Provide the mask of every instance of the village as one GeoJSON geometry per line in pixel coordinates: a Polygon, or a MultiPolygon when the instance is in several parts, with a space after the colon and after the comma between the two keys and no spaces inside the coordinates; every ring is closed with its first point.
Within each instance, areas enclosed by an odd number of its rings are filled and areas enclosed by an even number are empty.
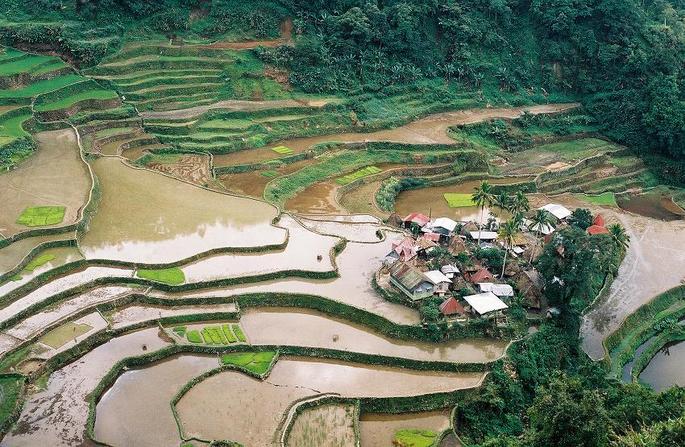
{"type": "Polygon", "coordinates": [[[495,325],[507,325],[507,311],[514,301],[524,307],[531,318],[552,318],[558,316],[560,309],[548,306],[544,294],[544,279],[535,267],[535,261],[543,253],[543,245],[553,240],[554,234],[568,225],[570,220],[579,215],[588,222],[585,230],[589,235],[610,234],[600,213],[593,217],[587,210],[580,208],[573,212],[562,205],[553,202],[532,211],[526,198],[521,192],[513,196],[486,194],[485,199],[477,198],[488,185],[485,181],[475,192],[472,199],[481,209],[481,221],[456,221],[448,217],[433,218],[420,213],[391,217],[390,223],[403,230],[404,235],[392,243],[392,249],[384,258],[382,268],[376,273],[375,282],[388,296],[401,297],[404,304],[422,309],[424,320],[440,320],[457,323],[479,318],[491,320],[495,325]],[[482,213],[486,205],[501,209],[499,214],[490,213],[484,223],[482,213]],[[438,310],[430,312],[432,306],[438,310]]]}

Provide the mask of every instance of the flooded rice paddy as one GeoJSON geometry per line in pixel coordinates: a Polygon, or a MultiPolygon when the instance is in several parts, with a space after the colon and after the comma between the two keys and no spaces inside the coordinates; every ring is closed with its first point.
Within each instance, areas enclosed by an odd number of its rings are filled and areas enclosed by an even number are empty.
{"type": "Polygon", "coordinates": [[[86,258],[111,259],[149,263],[166,263],[183,259],[213,249],[224,247],[251,247],[282,243],[286,238],[285,230],[271,226],[271,220],[277,216],[277,209],[263,202],[209,191],[150,171],[134,169],[115,158],[102,158],[93,162],[93,168],[100,181],[102,196],[98,210],[80,244],[86,258]]]}
{"type": "Polygon", "coordinates": [[[620,207],[629,212],[654,219],[669,221],[680,220],[685,218],[685,211],[673,201],[671,197],[666,195],[650,193],[636,195],[630,194],[617,196],[617,202],[620,207]]]}
{"type": "Polygon", "coordinates": [[[663,347],[652,359],[647,366],[641,373],[639,377],[639,381],[648,385],[657,391],[661,391],[675,385],[680,386],[685,386],[685,341],[670,343],[663,347]]]}
{"type": "MultiPolygon", "coordinates": [[[[49,249],[41,252],[36,259],[34,266],[29,265],[23,270],[4,283],[0,283],[0,296],[1,296],[27,283],[40,274],[58,267],[65,264],[79,260],[83,258],[79,251],[73,247],[60,247],[49,249]]],[[[6,252],[8,259],[3,258],[4,254],[4,250],[13,250],[21,247],[24,240],[21,240],[3,249],[0,250],[0,259],[14,263],[14,260],[9,259],[13,256],[6,252]]],[[[39,239],[45,238],[49,240],[52,237],[39,237],[39,239]]],[[[33,245],[34,240],[28,245],[33,245]]],[[[21,249],[14,253],[20,253],[21,249]]],[[[25,257],[26,253],[23,254],[22,259],[25,257]]],[[[13,265],[18,265],[18,262],[13,265]]]]}
{"type": "Polygon", "coordinates": [[[361,415],[360,422],[360,435],[362,447],[385,446],[392,446],[393,442],[394,434],[401,429],[416,429],[432,431],[439,434],[446,430],[450,427],[450,411],[433,411],[427,412],[396,414],[384,414],[366,413],[361,415]]]}
{"type": "Polygon", "coordinates": [[[296,400],[325,393],[335,393],[345,397],[380,397],[409,396],[454,390],[477,386],[482,378],[482,373],[441,373],[419,372],[394,368],[375,367],[345,362],[331,362],[299,358],[287,358],[278,361],[267,380],[261,381],[233,371],[222,372],[206,379],[191,389],[176,406],[186,435],[203,439],[227,439],[256,447],[271,446],[282,416],[296,400]],[[224,424],[218,421],[231,421],[224,424]]]}
{"type": "Polygon", "coordinates": [[[88,168],[81,158],[75,134],[72,129],[64,130],[37,133],[35,137],[38,147],[37,151],[23,163],[13,170],[0,175],[0,201],[2,208],[0,215],[0,235],[6,237],[37,227],[28,227],[17,223],[17,219],[25,208],[37,206],[65,206],[64,220],[60,223],[48,227],[64,226],[76,223],[80,218],[81,210],[87,203],[92,183],[88,168]]]}
{"type": "Polygon", "coordinates": [[[303,411],[298,415],[293,424],[286,442],[286,447],[346,447],[355,445],[356,436],[354,431],[355,419],[355,405],[331,404],[324,404],[303,411]]]}
{"type": "Polygon", "coordinates": [[[468,339],[436,344],[430,343],[399,340],[382,336],[362,326],[336,319],[314,311],[278,308],[262,308],[243,311],[240,321],[252,344],[305,346],[310,347],[317,347],[429,361],[441,361],[463,363],[481,363],[494,361],[502,356],[507,345],[506,340],[468,339]]]}

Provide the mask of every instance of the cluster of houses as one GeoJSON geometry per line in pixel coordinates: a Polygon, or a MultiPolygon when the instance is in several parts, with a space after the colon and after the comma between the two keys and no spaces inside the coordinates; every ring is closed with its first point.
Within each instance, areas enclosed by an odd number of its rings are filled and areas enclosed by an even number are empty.
{"type": "MultiPolygon", "coordinates": [[[[515,292],[513,284],[520,295],[524,297],[529,307],[539,309],[544,306],[542,292],[543,282],[539,273],[533,268],[525,269],[514,263],[508,264],[503,278],[498,278],[477,260],[461,265],[463,270],[451,263],[438,266],[429,261],[431,252],[439,247],[447,250],[451,256],[456,257],[462,253],[468,254],[468,244],[479,240],[482,248],[498,246],[496,226],[490,225],[483,229],[473,222],[458,222],[446,217],[432,218],[420,213],[412,213],[398,220],[397,224],[408,230],[403,237],[392,243],[392,249],[384,259],[384,267],[379,274],[387,275],[385,283],[391,285],[405,295],[407,300],[415,303],[434,296],[443,298],[438,310],[447,318],[467,318],[471,316],[494,318],[502,316],[515,292]],[[467,289],[475,293],[464,294],[467,289]]],[[[546,225],[542,228],[537,228],[529,221],[523,221],[521,232],[508,250],[513,258],[527,255],[540,244],[536,235],[550,236],[558,226],[546,225]]],[[[571,215],[571,211],[561,205],[550,204],[543,207],[561,224],[571,215]]],[[[587,230],[591,234],[607,231],[601,216],[597,216],[593,226],[587,230]]]]}

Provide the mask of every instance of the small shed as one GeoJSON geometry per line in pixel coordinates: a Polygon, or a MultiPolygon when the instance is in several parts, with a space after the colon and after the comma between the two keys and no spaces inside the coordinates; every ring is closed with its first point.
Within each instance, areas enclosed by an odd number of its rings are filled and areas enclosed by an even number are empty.
{"type": "Polygon", "coordinates": [[[452,283],[451,279],[438,270],[433,270],[424,273],[427,280],[434,285],[434,294],[442,295],[446,293],[449,289],[449,287],[452,283]]]}
{"type": "Polygon", "coordinates": [[[506,309],[509,307],[495,295],[491,292],[480,293],[480,294],[465,296],[464,300],[470,305],[474,312],[481,316],[506,309]]]}
{"type": "Polygon", "coordinates": [[[459,237],[452,237],[450,241],[447,249],[451,255],[455,256],[467,250],[465,242],[460,235],[459,237]]]}
{"type": "Polygon", "coordinates": [[[601,214],[597,214],[594,218],[593,221],[593,225],[595,225],[603,227],[605,226],[605,221],[602,215],[601,214]]]}
{"type": "Polygon", "coordinates": [[[392,249],[390,253],[385,258],[390,258],[404,262],[408,261],[412,259],[416,256],[417,252],[416,247],[416,243],[413,238],[407,236],[402,239],[392,242],[392,249]]]}
{"type": "Polygon", "coordinates": [[[445,316],[464,315],[466,312],[464,308],[458,301],[455,297],[449,297],[439,305],[439,309],[441,313],[445,316]]]}
{"type": "Polygon", "coordinates": [[[607,234],[609,234],[609,230],[603,226],[595,225],[591,225],[591,226],[587,228],[586,232],[590,235],[607,234]]]}
{"type": "Polygon", "coordinates": [[[513,287],[507,284],[497,284],[489,282],[484,283],[478,283],[479,288],[481,292],[491,292],[500,298],[505,297],[514,297],[514,292],[513,287]]]}

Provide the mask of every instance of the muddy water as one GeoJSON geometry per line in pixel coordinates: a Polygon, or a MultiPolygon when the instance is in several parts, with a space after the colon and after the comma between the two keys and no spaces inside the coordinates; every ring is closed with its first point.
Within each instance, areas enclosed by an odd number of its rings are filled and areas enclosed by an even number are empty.
{"type": "Polygon", "coordinates": [[[255,447],[269,446],[282,416],[293,400],[322,393],[338,393],[345,397],[369,396],[375,397],[409,396],[429,393],[450,391],[478,385],[483,374],[467,373],[440,374],[371,366],[344,362],[337,363],[299,358],[289,358],[278,361],[266,382],[262,382],[236,372],[226,372],[213,376],[198,384],[182,398],[177,407],[180,418],[187,433],[205,439],[228,439],[255,447]],[[228,425],[218,421],[232,421],[228,425]]]}
{"type": "Polygon", "coordinates": [[[307,409],[298,415],[294,422],[286,443],[286,447],[346,447],[355,445],[354,418],[354,405],[342,405],[327,404],[307,409]]]}
{"type": "MultiPolygon", "coordinates": [[[[395,205],[396,211],[401,217],[413,212],[419,212],[428,215],[451,218],[458,221],[476,221],[480,219],[481,209],[475,206],[469,207],[450,208],[443,195],[447,193],[473,193],[475,188],[481,184],[480,179],[447,186],[437,186],[403,191],[398,195],[395,205]]],[[[502,185],[526,181],[530,178],[506,179],[488,179],[489,184],[502,185]]],[[[484,223],[491,213],[497,216],[502,212],[498,209],[485,207],[483,214],[484,223]]]]}
{"type": "Polygon", "coordinates": [[[289,240],[285,249],[266,253],[250,254],[221,255],[209,257],[183,267],[187,282],[194,282],[220,278],[246,276],[295,269],[320,272],[334,270],[330,254],[332,249],[339,239],[334,237],[319,235],[304,228],[294,219],[288,215],[282,215],[278,225],[289,230],[289,240]]]}
{"type": "Polygon", "coordinates": [[[353,223],[318,220],[312,220],[300,217],[300,222],[307,228],[322,234],[332,235],[337,237],[344,238],[352,242],[378,242],[381,238],[378,237],[377,232],[380,228],[378,224],[374,223],[353,223]]]}
{"type": "Polygon", "coordinates": [[[66,323],[54,329],[42,336],[39,340],[40,344],[53,348],[46,356],[51,356],[58,352],[61,352],[77,344],[82,340],[103,329],[107,326],[107,323],[98,312],[93,312],[82,317],[72,322],[66,323]]]}
{"type": "Polygon", "coordinates": [[[397,128],[367,133],[348,133],[284,140],[267,146],[263,148],[247,150],[215,157],[215,165],[224,166],[250,163],[278,158],[278,154],[270,149],[275,146],[282,145],[292,148],[295,153],[303,152],[316,144],[326,142],[341,142],[350,143],[357,142],[386,141],[416,144],[449,144],[455,142],[447,134],[447,129],[456,125],[474,123],[496,118],[516,118],[527,112],[532,114],[549,113],[566,110],[578,106],[574,104],[558,104],[515,108],[481,109],[475,109],[435,114],[397,128]]]}
{"type": "Polygon", "coordinates": [[[95,438],[99,441],[115,446],[174,446],[180,444],[179,433],[169,405],[170,401],[183,385],[194,377],[220,366],[216,356],[175,356],[147,367],[126,372],[118,378],[112,387],[103,396],[97,407],[95,430],[95,438]]]}
{"type": "MultiPolygon", "coordinates": [[[[65,235],[45,236],[41,236],[20,240],[4,248],[0,249],[0,274],[10,271],[20,263],[33,248],[42,243],[55,240],[64,240],[69,238],[72,234],[70,233],[65,235]]],[[[0,296],[17,287],[27,282],[37,275],[50,269],[55,268],[68,262],[74,261],[83,258],[76,248],[68,247],[50,249],[41,253],[53,254],[55,258],[43,265],[36,268],[31,272],[24,271],[20,273],[21,279],[0,285],[0,296]]]]}
{"type": "Polygon", "coordinates": [[[114,299],[131,291],[126,287],[101,287],[75,296],[69,299],[48,308],[19,322],[5,332],[21,339],[29,339],[33,337],[42,330],[86,308],[94,306],[114,299]]]}
{"type": "Polygon", "coordinates": [[[342,320],[335,319],[314,311],[277,308],[272,309],[262,308],[245,310],[240,321],[252,344],[304,346],[317,347],[422,360],[457,362],[490,362],[502,356],[507,345],[507,341],[480,339],[468,339],[437,344],[404,341],[382,336],[364,327],[342,320]]]}
{"type": "Polygon", "coordinates": [[[112,276],[121,277],[131,277],[133,274],[132,270],[106,267],[90,267],[78,272],[56,279],[20,298],[0,310],[0,322],[3,322],[12,317],[17,313],[31,306],[42,302],[54,295],[58,293],[96,279],[112,276]]]}
{"type": "Polygon", "coordinates": [[[639,376],[640,382],[645,383],[657,391],[661,391],[675,385],[681,386],[685,386],[685,342],[676,342],[668,344],[661,349],[649,363],[639,376]]]}
{"type": "Polygon", "coordinates": [[[316,221],[329,221],[345,223],[373,223],[378,224],[382,223],[380,219],[372,215],[364,214],[358,214],[352,215],[348,214],[334,215],[311,215],[301,214],[300,217],[305,218],[309,220],[316,221]]]}
{"type": "Polygon", "coordinates": [[[450,410],[440,411],[414,413],[394,414],[382,414],[366,413],[361,416],[360,423],[361,447],[389,447],[393,445],[394,434],[398,431],[404,429],[414,429],[429,430],[439,434],[450,427],[450,410]]]}
{"type": "Polygon", "coordinates": [[[337,204],[335,197],[339,186],[330,180],[313,184],[292,198],[287,200],[284,207],[288,210],[301,213],[324,214],[340,214],[345,211],[337,204]]]}
{"type": "Polygon", "coordinates": [[[38,392],[28,397],[17,423],[3,440],[3,446],[23,446],[30,447],[43,445],[54,447],[58,446],[71,447],[77,445],[86,445],[86,436],[85,432],[88,409],[86,397],[114,364],[125,357],[144,354],[164,347],[166,343],[157,336],[158,328],[153,328],[128,334],[115,339],[96,348],[78,360],[54,372],[49,379],[46,390],[38,392]],[[143,351],[143,345],[147,346],[147,351],[143,351]]]}
{"type": "MultiPolygon", "coordinates": [[[[223,175],[219,178],[223,186],[229,191],[254,197],[261,198],[263,197],[264,190],[267,184],[272,178],[262,175],[264,171],[252,171],[250,172],[223,175]]],[[[292,163],[283,165],[275,170],[281,175],[286,175],[294,172],[317,161],[313,159],[308,159],[292,163]]]]}
{"type": "Polygon", "coordinates": [[[0,174],[0,201],[2,208],[0,215],[0,234],[7,237],[35,227],[28,227],[15,223],[18,217],[26,207],[50,205],[66,207],[63,223],[51,227],[65,226],[77,222],[79,218],[79,211],[87,202],[91,186],[91,178],[87,167],[80,157],[79,149],[73,129],[35,133],[38,150],[15,170],[0,174]]]}
{"type": "Polygon", "coordinates": [[[617,202],[620,207],[625,210],[639,215],[665,221],[671,221],[685,218],[685,211],[672,201],[671,196],[667,196],[656,194],[642,194],[640,195],[625,195],[617,196],[617,202]]]}
{"type": "Polygon", "coordinates": [[[102,196],[98,211],[81,243],[82,250],[87,258],[112,259],[153,263],[169,262],[182,259],[214,248],[225,247],[248,247],[281,243],[285,238],[285,230],[271,226],[271,221],[277,214],[277,209],[263,202],[208,191],[149,171],[133,169],[115,158],[101,158],[92,163],[100,181],[102,196]]]}
{"type": "Polygon", "coordinates": [[[181,306],[175,306],[170,308],[149,306],[129,306],[118,310],[108,315],[108,320],[110,321],[113,328],[120,328],[143,322],[156,320],[162,318],[174,316],[186,315],[207,314],[219,312],[236,312],[238,307],[233,303],[199,306],[195,305],[181,306]]]}

